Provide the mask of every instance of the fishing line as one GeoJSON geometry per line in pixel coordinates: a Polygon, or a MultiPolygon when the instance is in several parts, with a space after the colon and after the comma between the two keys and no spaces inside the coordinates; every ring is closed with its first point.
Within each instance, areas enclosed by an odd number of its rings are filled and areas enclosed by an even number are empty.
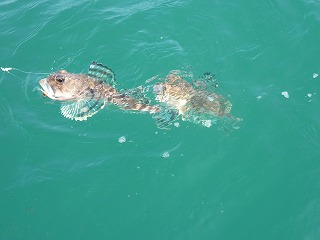
{"type": "MultiPolygon", "coordinates": [[[[6,72],[11,75],[23,81],[24,80],[20,77],[10,72],[8,71],[11,71],[6,69],[12,69],[10,68],[6,68],[5,71],[6,72]]],[[[1,67],[1,69],[2,69],[2,68],[1,67]]],[[[3,69],[3,71],[4,71],[4,70],[3,69]]]]}
{"type": "Polygon", "coordinates": [[[5,72],[11,73],[8,71],[14,70],[19,71],[23,73],[30,74],[38,74],[40,75],[45,74],[49,74],[51,73],[46,73],[32,72],[24,71],[20,69],[16,68],[6,67],[1,67],[1,69],[4,73],[5,72]]]}
{"type": "Polygon", "coordinates": [[[16,75],[9,71],[13,70],[21,72],[27,74],[33,74],[38,75],[49,74],[51,73],[41,73],[24,71],[20,69],[16,68],[8,67],[0,67],[3,72],[6,72],[11,75],[23,81],[23,80],[25,80],[20,77],[16,75]]]}

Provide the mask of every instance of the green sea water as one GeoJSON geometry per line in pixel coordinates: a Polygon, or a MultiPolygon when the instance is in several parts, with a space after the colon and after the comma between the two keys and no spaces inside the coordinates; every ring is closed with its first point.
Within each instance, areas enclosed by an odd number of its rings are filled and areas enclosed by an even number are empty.
{"type": "Polygon", "coordinates": [[[0,240],[23,239],[121,239],[162,239],[281,240],[320,240],[320,75],[320,2],[312,0],[281,1],[277,0],[255,1],[233,0],[151,0],[95,1],[77,0],[33,1],[1,0],[0,5],[0,66],[21,69],[0,72],[0,240]],[[228,132],[215,125],[210,128],[179,120],[179,126],[166,130],[158,129],[150,114],[132,114],[115,108],[105,109],[83,123],[66,119],[60,113],[60,104],[43,97],[37,89],[39,80],[52,72],[63,69],[76,73],[85,73],[93,60],[106,64],[115,72],[119,88],[130,88],[145,85],[145,81],[157,75],[165,76],[170,70],[191,68],[196,77],[208,71],[214,73],[219,83],[217,91],[233,102],[232,115],[243,119],[238,128],[228,132]],[[121,137],[127,140],[121,143],[121,137]]]}

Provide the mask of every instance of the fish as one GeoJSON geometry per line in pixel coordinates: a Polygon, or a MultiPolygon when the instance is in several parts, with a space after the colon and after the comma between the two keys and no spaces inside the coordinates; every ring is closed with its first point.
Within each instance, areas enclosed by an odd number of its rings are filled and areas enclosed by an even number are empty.
{"type": "Polygon", "coordinates": [[[100,63],[93,61],[90,65],[88,74],[74,73],[70,73],[65,70],[60,70],[51,74],[47,77],[40,80],[39,83],[41,87],[40,90],[44,96],[62,103],[60,109],[63,116],[69,119],[79,121],[87,120],[87,118],[91,117],[105,107],[109,103],[115,105],[124,110],[131,110],[141,112],[148,112],[152,114],[160,111],[159,105],[149,105],[145,98],[138,99],[131,96],[133,91],[118,91],[116,88],[115,73],[108,67],[100,63]]]}
{"type": "Polygon", "coordinates": [[[226,118],[238,120],[231,115],[232,103],[221,95],[214,91],[210,91],[205,87],[210,84],[216,87],[218,86],[213,80],[212,76],[207,73],[203,76],[206,81],[195,81],[191,83],[184,79],[184,73],[177,70],[173,70],[166,76],[164,81],[154,84],[153,88],[153,92],[155,96],[155,100],[167,106],[167,109],[171,109],[171,111],[167,110],[167,112],[176,115],[170,120],[176,119],[181,115],[182,120],[201,124],[204,126],[209,127],[219,119],[226,118]]]}

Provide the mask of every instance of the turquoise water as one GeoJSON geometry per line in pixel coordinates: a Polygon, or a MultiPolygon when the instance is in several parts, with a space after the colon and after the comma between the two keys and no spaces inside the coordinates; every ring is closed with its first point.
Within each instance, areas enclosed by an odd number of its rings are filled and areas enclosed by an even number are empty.
{"type": "Polygon", "coordinates": [[[207,1],[203,0],[175,1],[163,0],[87,1],[83,0],[31,1],[2,0],[0,4],[0,66],[17,68],[30,73],[15,70],[0,73],[1,168],[0,173],[0,239],[220,239],[225,240],[282,239],[320,239],[320,233],[320,126],[319,110],[320,64],[320,2],[311,0],[273,1],[207,1]],[[131,114],[114,108],[105,109],[85,122],[74,122],[62,117],[59,112],[60,104],[43,97],[37,89],[39,80],[47,75],[62,68],[75,73],[86,72],[92,60],[104,63],[115,71],[119,88],[137,87],[155,75],[166,75],[170,70],[191,67],[196,77],[209,71],[215,74],[219,84],[218,92],[228,98],[233,104],[232,114],[243,119],[238,130],[225,131],[215,126],[208,128],[179,120],[180,126],[167,130],[158,129],[149,114],[131,114]],[[126,137],[126,142],[119,143],[120,137],[126,137]],[[283,97],[282,92],[288,92],[289,98],[283,97]]]}

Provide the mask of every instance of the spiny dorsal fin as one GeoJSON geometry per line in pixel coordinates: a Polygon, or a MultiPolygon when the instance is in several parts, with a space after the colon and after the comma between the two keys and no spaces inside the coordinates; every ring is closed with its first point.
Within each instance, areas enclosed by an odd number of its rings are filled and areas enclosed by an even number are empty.
{"type": "Polygon", "coordinates": [[[205,90],[211,93],[214,92],[216,92],[216,88],[220,87],[219,86],[219,84],[214,74],[209,73],[211,72],[207,72],[203,74],[199,77],[199,79],[193,81],[193,86],[196,88],[194,89],[205,90]]]}
{"type": "Polygon", "coordinates": [[[94,61],[93,61],[90,66],[89,68],[88,75],[89,76],[93,78],[95,78],[102,82],[105,82],[109,84],[113,87],[115,87],[115,75],[113,71],[109,68],[108,67],[94,61]]]}

